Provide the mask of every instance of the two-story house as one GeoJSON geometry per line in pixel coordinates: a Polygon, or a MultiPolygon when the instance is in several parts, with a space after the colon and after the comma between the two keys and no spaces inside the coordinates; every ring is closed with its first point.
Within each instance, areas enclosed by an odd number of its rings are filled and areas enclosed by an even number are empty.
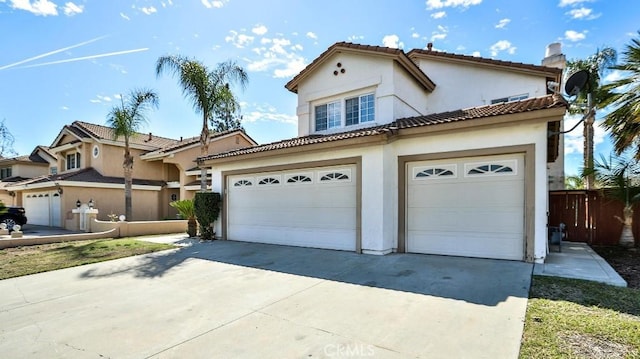
{"type": "Polygon", "coordinates": [[[199,159],[199,164],[212,168],[212,188],[224,194],[223,210],[217,231],[223,239],[345,250],[375,254],[407,252],[533,261],[542,261],[546,255],[548,166],[558,158],[558,130],[566,109],[566,102],[548,89],[549,81],[560,82],[562,69],[558,68],[518,63],[425,50],[410,51],[340,42],[329,48],[286,84],[286,88],[297,95],[298,138],[211,155],[199,159]]]}
{"type": "MultiPolygon", "coordinates": [[[[108,220],[110,214],[120,215],[124,213],[124,192],[123,163],[124,138],[115,138],[110,127],[77,121],[63,127],[49,148],[54,160],[46,166],[49,174],[13,183],[5,188],[15,193],[19,203],[25,207],[30,224],[46,225],[60,227],[73,227],[73,211],[79,203],[84,204],[91,201],[99,212],[98,219],[108,220]]],[[[193,198],[196,191],[200,189],[199,182],[200,173],[193,159],[200,155],[199,137],[172,139],[149,134],[136,133],[130,140],[130,150],[134,157],[133,180],[133,217],[127,220],[157,220],[167,218],[176,218],[176,211],[168,204],[175,200],[193,198]]],[[[212,135],[210,139],[209,154],[257,145],[243,130],[234,130],[212,135]]]]}
{"type": "Polygon", "coordinates": [[[7,206],[11,206],[18,205],[18,199],[15,192],[7,190],[6,187],[11,187],[14,183],[49,174],[50,164],[56,161],[55,155],[50,152],[48,147],[44,146],[36,146],[32,152],[28,155],[6,158],[0,158],[0,200],[7,206]]]}

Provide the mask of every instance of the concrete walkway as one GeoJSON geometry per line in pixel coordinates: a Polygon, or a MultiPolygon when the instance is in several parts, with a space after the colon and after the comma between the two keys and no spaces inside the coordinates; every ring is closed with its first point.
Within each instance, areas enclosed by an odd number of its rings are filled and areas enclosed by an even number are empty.
{"type": "Polygon", "coordinates": [[[562,242],[562,252],[555,251],[558,246],[552,246],[552,252],[549,253],[544,264],[535,264],[534,271],[535,275],[555,276],[569,278],[581,279],[605,283],[610,285],[626,287],[627,283],[609,264],[585,243],[571,242],[562,242]]]}
{"type": "Polygon", "coordinates": [[[180,249],[0,281],[0,356],[10,358],[323,358],[350,357],[405,358],[518,358],[532,268],[531,263],[409,254],[380,256],[358,255],[354,253],[223,241],[209,243],[175,238],[184,246],[180,249]]]}

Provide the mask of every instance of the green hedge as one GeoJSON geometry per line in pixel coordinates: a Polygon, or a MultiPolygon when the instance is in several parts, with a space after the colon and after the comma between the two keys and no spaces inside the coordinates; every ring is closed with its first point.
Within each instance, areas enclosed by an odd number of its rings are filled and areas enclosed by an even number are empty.
{"type": "Polygon", "coordinates": [[[202,240],[209,240],[213,239],[213,229],[211,225],[214,221],[218,219],[220,212],[222,199],[220,193],[212,192],[196,192],[194,201],[196,217],[200,227],[200,232],[202,240]]]}

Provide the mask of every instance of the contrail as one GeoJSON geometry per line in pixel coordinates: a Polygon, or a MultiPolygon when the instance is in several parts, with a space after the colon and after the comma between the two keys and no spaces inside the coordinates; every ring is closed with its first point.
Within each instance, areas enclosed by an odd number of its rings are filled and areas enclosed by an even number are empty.
{"type": "Polygon", "coordinates": [[[55,54],[71,49],[89,44],[90,43],[100,40],[108,36],[104,35],[90,40],[73,45],[67,47],[52,51],[42,54],[23,60],[7,65],[0,67],[0,71],[6,69],[25,63],[55,54]]]}
{"type": "Polygon", "coordinates": [[[18,68],[30,68],[43,66],[63,63],[79,61],[99,58],[113,56],[122,55],[132,53],[145,51],[150,48],[139,48],[141,49],[136,49],[120,51],[102,54],[93,55],[68,59],[49,62],[30,65],[22,66],[18,68]]]}

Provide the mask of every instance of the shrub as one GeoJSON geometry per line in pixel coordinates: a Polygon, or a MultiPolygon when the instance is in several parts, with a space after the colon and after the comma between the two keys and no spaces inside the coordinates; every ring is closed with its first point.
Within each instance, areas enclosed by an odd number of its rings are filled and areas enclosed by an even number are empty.
{"type": "Polygon", "coordinates": [[[195,210],[194,201],[190,199],[184,199],[182,200],[174,201],[169,204],[178,211],[182,219],[188,219],[188,225],[187,232],[190,237],[195,237],[197,232],[196,229],[196,217],[195,210]]]}
{"type": "Polygon", "coordinates": [[[221,207],[221,197],[220,193],[212,192],[197,192],[194,201],[196,218],[199,224],[201,237],[204,240],[208,240],[213,239],[213,229],[211,225],[214,221],[218,219],[221,207]]]}

